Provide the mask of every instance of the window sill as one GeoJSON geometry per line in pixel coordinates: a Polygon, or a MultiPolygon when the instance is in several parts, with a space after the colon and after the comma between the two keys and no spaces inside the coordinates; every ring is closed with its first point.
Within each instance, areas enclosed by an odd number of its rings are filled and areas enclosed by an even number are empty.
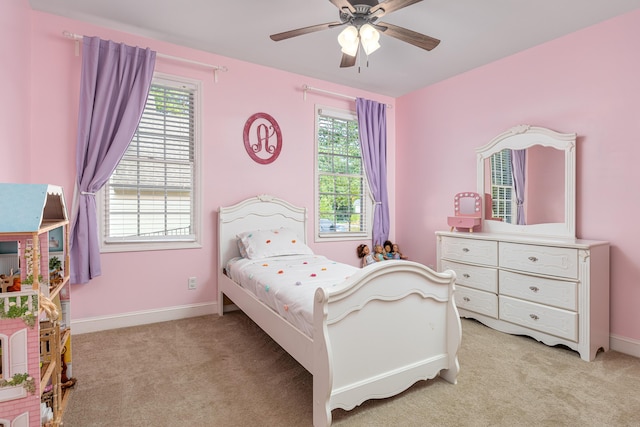
{"type": "Polygon", "coordinates": [[[321,233],[316,235],[314,241],[317,242],[322,242],[345,241],[353,241],[366,239],[370,239],[371,235],[364,233],[321,233]]]}
{"type": "Polygon", "coordinates": [[[142,252],[160,250],[171,250],[194,249],[201,249],[202,247],[201,242],[142,242],[120,243],[107,243],[103,242],[100,249],[101,253],[135,252],[142,252]]]}

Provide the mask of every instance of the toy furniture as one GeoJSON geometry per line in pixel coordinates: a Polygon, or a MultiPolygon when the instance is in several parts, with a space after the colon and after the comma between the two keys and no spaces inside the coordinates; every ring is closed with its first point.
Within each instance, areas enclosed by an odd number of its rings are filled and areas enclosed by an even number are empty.
{"type": "Polygon", "coordinates": [[[68,219],[62,189],[56,186],[43,184],[12,184],[0,183],[0,248],[4,252],[0,260],[0,273],[9,276],[10,270],[19,268],[21,291],[10,292],[3,286],[0,301],[0,426],[23,427],[62,426],[62,416],[69,400],[71,389],[61,385],[61,364],[67,364],[67,375],[71,376],[71,337],[69,317],[70,293],[68,219]],[[55,255],[63,258],[61,277],[51,283],[50,279],[49,262],[50,258],[49,245],[50,235],[61,231],[62,241],[55,255]]]}
{"type": "Polygon", "coordinates": [[[470,232],[481,230],[482,212],[482,198],[478,193],[472,192],[462,192],[456,194],[454,198],[454,216],[449,216],[447,222],[450,227],[450,231],[457,229],[458,231],[467,230],[470,232]]]}

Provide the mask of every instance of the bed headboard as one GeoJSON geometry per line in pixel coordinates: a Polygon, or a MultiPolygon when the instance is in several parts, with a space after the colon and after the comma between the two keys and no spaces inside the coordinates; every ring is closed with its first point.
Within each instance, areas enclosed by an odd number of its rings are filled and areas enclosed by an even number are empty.
{"type": "Polygon", "coordinates": [[[286,227],[294,230],[301,240],[306,244],[306,230],[307,212],[306,208],[296,207],[281,199],[268,195],[258,195],[231,206],[219,208],[218,223],[218,245],[219,269],[222,270],[228,260],[239,255],[236,239],[237,234],[246,231],[286,227]]]}

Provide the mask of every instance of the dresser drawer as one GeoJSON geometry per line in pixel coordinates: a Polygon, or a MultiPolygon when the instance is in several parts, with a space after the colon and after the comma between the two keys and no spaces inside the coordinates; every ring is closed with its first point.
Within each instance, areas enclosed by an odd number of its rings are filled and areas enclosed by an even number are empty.
{"type": "Polygon", "coordinates": [[[441,248],[441,258],[445,258],[449,260],[467,262],[492,266],[498,266],[498,243],[494,241],[457,238],[453,237],[442,237],[441,248]]]}
{"type": "Polygon", "coordinates": [[[457,307],[495,318],[498,319],[498,299],[496,294],[477,290],[461,286],[456,286],[454,297],[455,302],[457,307]]]}
{"type": "Polygon", "coordinates": [[[569,311],[525,301],[501,295],[499,298],[499,305],[500,319],[519,325],[555,336],[577,342],[578,338],[577,334],[578,328],[578,316],[576,312],[569,311]]]}
{"type": "Polygon", "coordinates": [[[500,294],[527,300],[573,311],[577,311],[577,283],[568,281],[557,280],[538,277],[515,273],[501,270],[499,273],[499,282],[500,294]]]}
{"type": "Polygon", "coordinates": [[[499,251],[500,267],[534,273],[570,278],[577,278],[578,274],[578,250],[574,248],[563,248],[521,244],[500,242],[499,247],[499,251]]]}
{"type": "Polygon", "coordinates": [[[495,293],[498,293],[498,271],[496,268],[488,267],[483,267],[459,263],[443,260],[441,263],[442,270],[450,269],[456,271],[456,284],[477,289],[495,293]]]}

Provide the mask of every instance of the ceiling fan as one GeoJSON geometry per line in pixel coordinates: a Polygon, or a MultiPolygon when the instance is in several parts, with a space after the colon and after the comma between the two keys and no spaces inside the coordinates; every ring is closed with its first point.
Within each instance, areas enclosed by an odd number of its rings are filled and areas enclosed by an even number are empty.
{"type": "Polygon", "coordinates": [[[400,40],[429,51],[436,47],[441,42],[439,40],[396,25],[377,21],[382,17],[392,12],[422,1],[423,0],[384,0],[380,2],[376,0],[328,0],[339,9],[339,21],[305,27],[271,35],[270,38],[275,41],[279,41],[306,34],[336,27],[347,26],[340,34],[338,38],[343,53],[340,67],[350,67],[355,65],[358,52],[362,48],[368,56],[380,46],[378,42],[380,33],[400,40]]]}

